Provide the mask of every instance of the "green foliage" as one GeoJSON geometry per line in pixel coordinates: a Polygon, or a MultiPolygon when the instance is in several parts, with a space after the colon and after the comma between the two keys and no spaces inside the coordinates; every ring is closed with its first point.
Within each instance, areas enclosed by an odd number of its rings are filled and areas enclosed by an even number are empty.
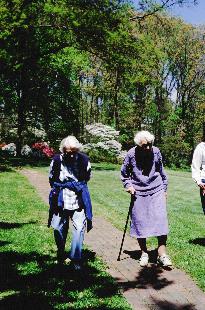
{"type": "Polygon", "coordinates": [[[160,144],[160,149],[163,155],[164,162],[166,166],[171,167],[184,168],[188,166],[190,166],[191,160],[191,155],[192,151],[191,146],[182,139],[179,135],[174,135],[176,136],[168,136],[164,137],[161,146],[160,144]]]}
{"type": "Polygon", "coordinates": [[[116,155],[116,153],[111,151],[112,150],[107,150],[100,148],[95,148],[97,149],[93,149],[89,150],[86,152],[92,162],[97,163],[103,162],[112,163],[121,163],[122,159],[121,161],[116,155]]]}
{"type": "MultiPolygon", "coordinates": [[[[128,1],[115,0],[111,1],[60,0],[56,1],[46,0],[42,1],[0,0],[0,38],[1,42],[0,59],[0,116],[2,125],[0,129],[2,141],[17,143],[17,152],[19,153],[21,146],[35,141],[34,127],[45,130],[47,139],[54,145],[66,135],[73,134],[80,138],[84,137],[85,125],[95,122],[100,122],[114,126],[122,135],[121,140],[124,148],[131,146],[134,132],[143,128],[150,130],[155,134],[157,143],[161,143],[164,137],[173,133],[169,128],[170,116],[180,109],[179,119],[177,130],[183,127],[185,141],[193,150],[195,138],[198,142],[198,133],[203,127],[203,106],[205,92],[204,75],[205,68],[204,59],[204,48],[202,31],[166,14],[161,12],[167,6],[174,5],[174,1],[140,1],[138,14],[133,10],[128,1]],[[172,102],[173,92],[178,96],[172,102]]],[[[179,0],[180,5],[186,2],[179,0]]],[[[113,157],[108,154],[102,157],[113,157]]]]}

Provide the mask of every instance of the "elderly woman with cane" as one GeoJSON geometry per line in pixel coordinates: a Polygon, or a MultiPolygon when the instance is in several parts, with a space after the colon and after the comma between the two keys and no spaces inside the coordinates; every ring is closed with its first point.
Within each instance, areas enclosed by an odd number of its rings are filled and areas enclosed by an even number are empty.
{"type": "Polygon", "coordinates": [[[166,206],[167,187],[168,183],[166,175],[164,171],[161,154],[159,149],[153,145],[154,137],[149,131],[141,131],[136,134],[134,139],[136,146],[130,149],[127,154],[121,169],[121,179],[126,190],[132,196],[131,203],[131,225],[130,232],[131,236],[136,237],[138,241],[141,251],[140,266],[147,266],[149,261],[149,257],[146,242],[146,238],[154,236],[158,238],[158,263],[164,267],[171,266],[172,262],[166,252],[166,245],[168,230],[168,224],[166,206]]]}

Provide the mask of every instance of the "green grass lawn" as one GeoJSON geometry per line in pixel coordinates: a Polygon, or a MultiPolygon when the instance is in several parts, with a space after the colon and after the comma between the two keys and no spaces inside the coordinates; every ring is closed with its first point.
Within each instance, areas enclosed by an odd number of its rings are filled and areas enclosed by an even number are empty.
{"type": "MultiPolygon", "coordinates": [[[[205,292],[205,217],[202,211],[198,188],[192,180],[190,172],[182,171],[167,170],[167,174],[169,179],[167,207],[168,207],[169,223],[170,231],[168,239],[168,251],[176,267],[182,269],[187,272],[205,292]]],[[[124,190],[120,178],[120,166],[111,164],[96,164],[92,164],[93,168],[92,177],[89,184],[94,210],[94,215],[99,215],[105,218],[118,228],[123,231],[127,215],[130,197],[124,190]]],[[[157,246],[156,238],[150,238],[148,241],[149,247],[152,249],[157,246]]],[[[41,170],[45,172],[49,169],[42,166],[41,170]]]]}
{"type": "MultiPolygon", "coordinates": [[[[37,310],[41,304],[43,309],[130,309],[124,299],[119,295],[116,287],[111,278],[105,273],[105,269],[101,261],[95,257],[88,248],[85,252],[85,271],[87,275],[81,273],[79,281],[67,268],[60,270],[52,263],[55,256],[55,247],[52,236],[52,230],[46,228],[47,208],[44,204],[38,201],[36,193],[23,177],[13,172],[1,173],[2,194],[0,199],[2,209],[1,235],[2,257],[1,268],[3,276],[1,279],[3,290],[1,303],[4,309],[8,309],[13,304],[26,303],[25,310],[33,304],[37,304],[37,310]]],[[[201,207],[198,189],[192,180],[190,172],[185,172],[166,170],[169,178],[168,197],[168,207],[170,230],[168,241],[168,250],[175,266],[189,273],[197,284],[205,291],[205,235],[204,230],[205,219],[201,207]]],[[[103,164],[93,164],[92,178],[89,184],[93,205],[94,215],[101,215],[123,231],[129,204],[129,196],[123,189],[120,179],[120,166],[103,164]]],[[[150,249],[156,247],[156,238],[150,238],[149,243],[150,249]]],[[[48,173],[48,167],[37,167],[43,173],[48,173]]]]}
{"type": "Polygon", "coordinates": [[[60,267],[54,264],[56,250],[53,239],[52,230],[47,228],[47,206],[39,200],[37,194],[24,177],[13,171],[5,171],[0,173],[1,194],[0,199],[1,212],[0,231],[0,243],[1,247],[0,262],[0,282],[1,286],[0,301],[0,308],[5,310],[18,309],[40,309],[44,310],[53,309],[99,309],[127,310],[131,309],[127,302],[120,294],[116,285],[113,280],[105,271],[105,267],[101,260],[95,257],[94,253],[86,248],[84,252],[84,266],[83,271],[76,274],[69,266],[60,267]]]}

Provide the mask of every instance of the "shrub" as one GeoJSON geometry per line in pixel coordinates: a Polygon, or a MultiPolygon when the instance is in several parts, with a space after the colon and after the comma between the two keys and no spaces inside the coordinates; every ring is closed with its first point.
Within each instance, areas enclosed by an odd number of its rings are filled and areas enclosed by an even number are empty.
{"type": "Polygon", "coordinates": [[[1,149],[5,155],[12,156],[16,156],[16,145],[14,143],[11,143],[7,144],[3,146],[2,147],[1,149]]]}
{"type": "Polygon", "coordinates": [[[172,168],[176,167],[177,168],[184,168],[190,165],[192,149],[190,145],[178,136],[169,136],[163,138],[163,142],[160,146],[160,149],[162,153],[163,157],[163,161],[165,165],[172,168]]]}
{"type": "Polygon", "coordinates": [[[98,148],[87,149],[83,151],[90,157],[91,162],[97,162],[95,163],[102,162],[107,162],[117,164],[121,164],[123,161],[124,156],[122,156],[111,150],[108,150],[101,148],[98,147],[98,148]]]}
{"type": "Polygon", "coordinates": [[[51,149],[48,144],[49,143],[43,142],[37,142],[32,145],[32,153],[35,158],[49,158],[53,156],[54,155],[54,151],[52,147],[51,149]]]}
{"type": "Polygon", "coordinates": [[[101,162],[101,161],[113,163],[122,163],[124,154],[122,151],[122,145],[117,140],[119,137],[119,131],[117,131],[113,128],[107,125],[104,125],[100,123],[95,123],[97,124],[93,124],[85,126],[87,132],[86,135],[86,141],[90,143],[88,143],[83,145],[83,151],[89,155],[91,161],[96,162],[101,162]]]}
{"type": "Polygon", "coordinates": [[[113,128],[107,125],[105,125],[101,123],[96,123],[94,124],[86,125],[85,128],[87,132],[86,137],[89,142],[96,143],[100,141],[115,140],[117,140],[119,136],[119,131],[117,131],[113,128]]]}
{"type": "Polygon", "coordinates": [[[24,145],[21,150],[21,155],[24,157],[30,157],[32,154],[32,150],[28,145],[24,145]]]}
{"type": "Polygon", "coordinates": [[[117,163],[117,159],[116,155],[109,151],[102,149],[92,149],[88,151],[87,152],[88,156],[89,156],[91,161],[94,162],[106,162],[117,163]]]}

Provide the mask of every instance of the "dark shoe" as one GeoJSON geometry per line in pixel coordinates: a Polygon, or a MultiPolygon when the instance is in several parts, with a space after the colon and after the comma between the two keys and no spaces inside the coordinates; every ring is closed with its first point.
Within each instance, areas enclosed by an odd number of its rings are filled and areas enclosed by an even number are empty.
{"type": "Polygon", "coordinates": [[[82,268],[80,264],[78,263],[74,263],[73,265],[73,269],[76,271],[80,271],[82,268]]]}
{"type": "Polygon", "coordinates": [[[65,251],[63,250],[58,250],[57,253],[57,260],[54,262],[58,264],[63,264],[66,258],[65,251]]]}
{"type": "Polygon", "coordinates": [[[76,261],[71,261],[71,265],[70,263],[71,268],[75,271],[79,271],[82,270],[82,264],[80,262],[76,261]]]}

